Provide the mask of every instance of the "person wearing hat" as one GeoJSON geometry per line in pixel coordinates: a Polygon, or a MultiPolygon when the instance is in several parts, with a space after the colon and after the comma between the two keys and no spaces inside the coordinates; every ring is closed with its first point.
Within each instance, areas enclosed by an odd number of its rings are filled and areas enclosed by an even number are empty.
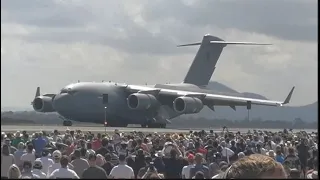
{"type": "Polygon", "coordinates": [[[71,169],[68,168],[69,164],[68,157],[66,155],[62,155],[60,159],[60,167],[52,172],[49,177],[51,179],[65,179],[63,178],[70,179],[80,179],[76,172],[71,169]]]}
{"type": "MultiPolygon", "coordinates": [[[[52,154],[52,158],[54,162],[54,164],[50,166],[49,165],[47,176],[49,177],[53,171],[60,168],[61,166],[60,160],[61,160],[62,155],[60,151],[59,150],[55,150],[52,154]]],[[[69,162],[68,167],[69,169],[73,169],[74,168],[72,164],[70,163],[69,162]]]]}
{"type": "Polygon", "coordinates": [[[36,160],[35,161],[33,167],[32,173],[37,175],[41,178],[45,179],[46,178],[46,174],[42,171],[43,165],[42,167],[42,162],[38,159],[36,160]]]}
{"type": "Polygon", "coordinates": [[[184,179],[190,179],[190,169],[194,166],[194,162],[195,156],[193,154],[189,153],[188,157],[187,155],[188,165],[183,167],[182,170],[181,175],[183,180],[184,179]]]}
{"type": "Polygon", "coordinates": [[[41,161],[42,168],[41,171],[47,174],[50,166],[52,166],[54,163],[54,161],[49,157],[50,155],[49,151],[46,147],[42,152],[42,156],[41,158],[37,158],[36,161],[38,160],[41,161]]]}
{"type": "Polygon", "coordinates": [[[275,152],[273,150],[269,150],[266,154],[268,156],[274,159],[275,159],[275,152]]]}

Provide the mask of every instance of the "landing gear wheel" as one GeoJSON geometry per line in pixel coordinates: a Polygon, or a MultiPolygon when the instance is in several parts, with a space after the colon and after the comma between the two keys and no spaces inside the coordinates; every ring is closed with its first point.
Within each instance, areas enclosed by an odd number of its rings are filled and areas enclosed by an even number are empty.
{"type": "Polygon", "coordinates": [[[166,124],[160,124],[160,128],[166,128],[166,124]]]}
{"type": "Polygon", "coordinates": [[[68,120],[64,121],[63,122],[63,126],[72,126],[72,122],[68,120]]]}
{"type": "Polygon", "coordinates": [[[126,123],[109,123],[109,125],[108,123],[109,127],[126,127],[129,125],[126,123]]]}
{"type": "Polygon", "coordinates": [[[141,124],[142,129],[143,128],[146,128],[148,126],[145,124],[141,124]]]}

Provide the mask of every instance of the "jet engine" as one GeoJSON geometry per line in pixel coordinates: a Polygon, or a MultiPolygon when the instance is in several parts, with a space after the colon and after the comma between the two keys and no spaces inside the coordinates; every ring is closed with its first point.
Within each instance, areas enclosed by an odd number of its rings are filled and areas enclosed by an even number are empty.
{"type": "Polygon", "coordinates": [[[191,114],[200,112],[203,108],[203,104],[201,100],[197,98],[193,97],[179,97],[174,100],[173,105],[174,110],[178,113],[185,114],[191,114]]]}
{"type": "Polygon", "coordinates": [[[150,94],[135,93],[130,95],[129,95],[127,99],[127,103],[129,108],[131,109],[138,110],[146,110],[150,108],[158,106],[159,103],[155,96],[154,96],[150,94]]]}
{"type": "Polygon", "coordinates": [[[53,112],[55,111],[52,104],[52,97],[44,96],[39,96],[35,98],[33,102],[33,107],[35,111],[40,112],[53,112]]]}

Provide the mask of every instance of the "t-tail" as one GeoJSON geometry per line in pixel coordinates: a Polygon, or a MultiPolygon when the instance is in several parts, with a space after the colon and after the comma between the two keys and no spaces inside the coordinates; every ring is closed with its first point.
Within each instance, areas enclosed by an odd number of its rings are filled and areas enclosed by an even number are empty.
{"type": "Polygon", "coordinates": [[[199,86],[204,86],[208,85],[209,82],[216,67],[217,62],[221,54],[224,47],[228,45],[272,45],[270,44],[263,43],[245,42],[228,42],[221,39],[217,37],[209,35],[205,35],[203,38],[202,42],[197,43],[185,44],[177,46],[179,47],[201,45],[186,76],[183,82],[183,83],[187,83],[192,84],[199,86]]]}

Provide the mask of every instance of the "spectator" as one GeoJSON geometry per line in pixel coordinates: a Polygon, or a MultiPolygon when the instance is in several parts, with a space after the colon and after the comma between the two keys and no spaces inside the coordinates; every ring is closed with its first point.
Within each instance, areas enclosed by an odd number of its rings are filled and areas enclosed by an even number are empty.
{"type": "Polygon", "coordinates": [[[32,165],[30,161],[24,161],[23,164],[23,169],[21,175],[21,179],[33,179],[38,178],[36,179],[40,178],[39,176],[32,172],[32,165]]]}
{"type": "Polygon", "coordinates": [[[82,173],[82,178],[85,179],[107,179],[107,175],[106,171],[102,168],[96,165],[97,156],[94,154],[89,154],[88,161],[90,165],[90,167],[84,170],[83,175],[82,173]]]}
{"type": "MultiPolygon", "coordinates": [[[[62,155],[60,151],[59,150],[55,150],[52,154],[53,159],[54,163],[53,165],[49,166],[48,173],[47,175],[50,176],[53,171],[57,169],[61,168],[61,159],[62,155]]],[[[68,167],[69,169],[73,169],[74,168],[72,164],[70,163],[68,163],[68,167]]]]}
{"type": "Polygon", "coordinates": [[[11,153],[10,155],[10,146],[9,146],[6,144],[5,144],[2,146],[1,153],[2,151],[1,156],[1,179],[8,179],[8,173],[10,166],[14,164],[15,162],[14,157],[11,153]]]}
{"type": "Polygon", "coordinates": [[[276,178],[283,179],[287,177],[285,171],[283,167],[280,163],[278,163],[273,159],[267,156],[258,154],[252,154],[252,155],[244,157],[245,158],[240,159],[231,166],[224,172],[214,178],[221,179],[263,179],[276,178]]]}
{"type": "Polygon", "coordinates": [[[194,158],[195,158],[193,154],[190,153],[188,156],[188,161],[189,165],[183,167],[181,174],[182,178],[185,179],[190,179],[190,170],[194,165],[194,158]]]}
{"type": "Polygon", "coordinates": [[[137,178],[140,179],[143,177],[143,176],[147,171],[150,166],[150,162],[152,162],[152,158],[148,156],[149,157],[145,157],[145,166],[140,168],[139,172],[138,170],[137,178]]]}
{"type": "Polygon", "coordinates": [[[197,172],[200,171],[204,173],[205,178],[210,178],[209,175],[209,168],[207,166],[203,165],[203,155],[201,153],[197,153],[195,157],[195,165],[191,168],[190,173],[190,177],[194,177],[197,172]]]}
{"type": "Polygon", "coordinates": [[[68,163],[69,165],[68,158],[68,157],[64,155],[64,156],[61,157],[60,162],[60,168],[56,169],[50,174],[50,178],[53,179],[63,178],[74,179],[80,179],[76,172],[68,168],[68,163]]]}
{"type": "Polygon", "coordinates": [[[36,157],[33,150],[34,150],[33,144],[31,143],[30,142],[27,146],[27,152],[21,156],[21,159],[20,159],[22,163],[28,161],[32,163],[30,164],[33,164],[36,158],[36,157]]]}
{"type": "Polygon", "coordinates": [[[114,166],[111,162],[111,156],[108,152],[105,156],[105,162],[106,160],[105,164],[102,165],[102,168],[106,171],[107,175],[109,175],[114,166]]]}
{"type": "Polygon", "coordinates": [[[44,149],[42,152],[42,156],[41,158],[37,158],[36,161],[38,160],[41,161],[42,169],[41,168],[42,172],[43,172],[47,174],[50,166],[51,166],[55,163],[54,162],[50,157],[49,159],[49,151],[48,149],[44,149]]]}
{"type": "Polygon", "coordinates": [[[111,171],[109,176],[112,178],[119,179],[134,179],[135,176],[134,173],[133,169],[127,165],[126,164],[125,159],[126,159],[125,155],[121,154],[119,157],[119,165],[115,166],[111,171]]]}
{"type": "Polygon", "coordinates": [[[87,160],[81,157],[81,151],[77,149],[77,150],[74,151],[74,155],[75,159],[70,163],[72,164],[74,168],[73,169],[77,174],[80,178],[81,177],[85,169],[89,168],[89,164],[87,160]]]}
{"type": "Polygon", "coordinates": [[[108,139],[104,138],[104,140],[103,138],[101,142],[102,146],[102,147],[99,148],[96,152],[97,154],[101,154],[103,156],[109,152],[107,149],[108,143],[109,143],[108,139]]]}
{"type": "Polygon", "coordinates": [[[168,179],[175,178],[180,178],[181,176],[181,171],[183,167],[183,165],[180,159],[177,158],[177,150],[176,146],[173,146],[173,150],[172,148],[170,152],[170,157],[168,158],[166,157],[162,160],[164,160],[165,168],[165,178],[170,178],[168,179]]]}
{"type": "Polygon", "coordinates": [[[17,147],[18,147],[18,145],[21,141],[23,144],[22,133],[21,135],[20,131],[17,131],[15,134],[14,139],[12,141],[12,146],[17,147]]]}
{"type": "MultiPolygon", "coordinates": [[[[8,174],[8,179],[20,179],[21,177],[21,172],[18,166],[14,164],[12,164],[9,169],[8,174]]],[[[6,179],[2,177],[1,177],[1,179],[6,179]]]]}
{"type": "Polygon", "coordinates": [[[41,154],[43,150],[47,144],[46,140],[44,139],[42,135],[43,135],[42,132],[39,132],[38,135],[38,137],[34,139],[33,143],[35,151],[35,155],[37,158],[41,157],[41,154]]]}
{"type": "Polygon", "coordinates": [[[47,174],[43,172],[42,169],[43,168],[42,163],[38,158],[37,160],[35,160],[33,167],[32,173],[38,176],[42,179],[44,179],[48,176],[45,175],[47,174]]]}
{"type": "Polygon", "coordinates": [[[18,148],[16,152],[14,153],[15,161],[16,165],[21,169],[22,169],[22,164],[23,162],[21,160],[22,155],[26,153],[25,148],[25,146],[23,142],[20,142],[17,146],[18,148]]]}
{"type": "Polygon", "coordinates": [[[95,152],[92,148],[92,143],[88,142],[87,145],[87,152],[86,156],[89,157],[89,154],[95,154],[95,152]]]}

